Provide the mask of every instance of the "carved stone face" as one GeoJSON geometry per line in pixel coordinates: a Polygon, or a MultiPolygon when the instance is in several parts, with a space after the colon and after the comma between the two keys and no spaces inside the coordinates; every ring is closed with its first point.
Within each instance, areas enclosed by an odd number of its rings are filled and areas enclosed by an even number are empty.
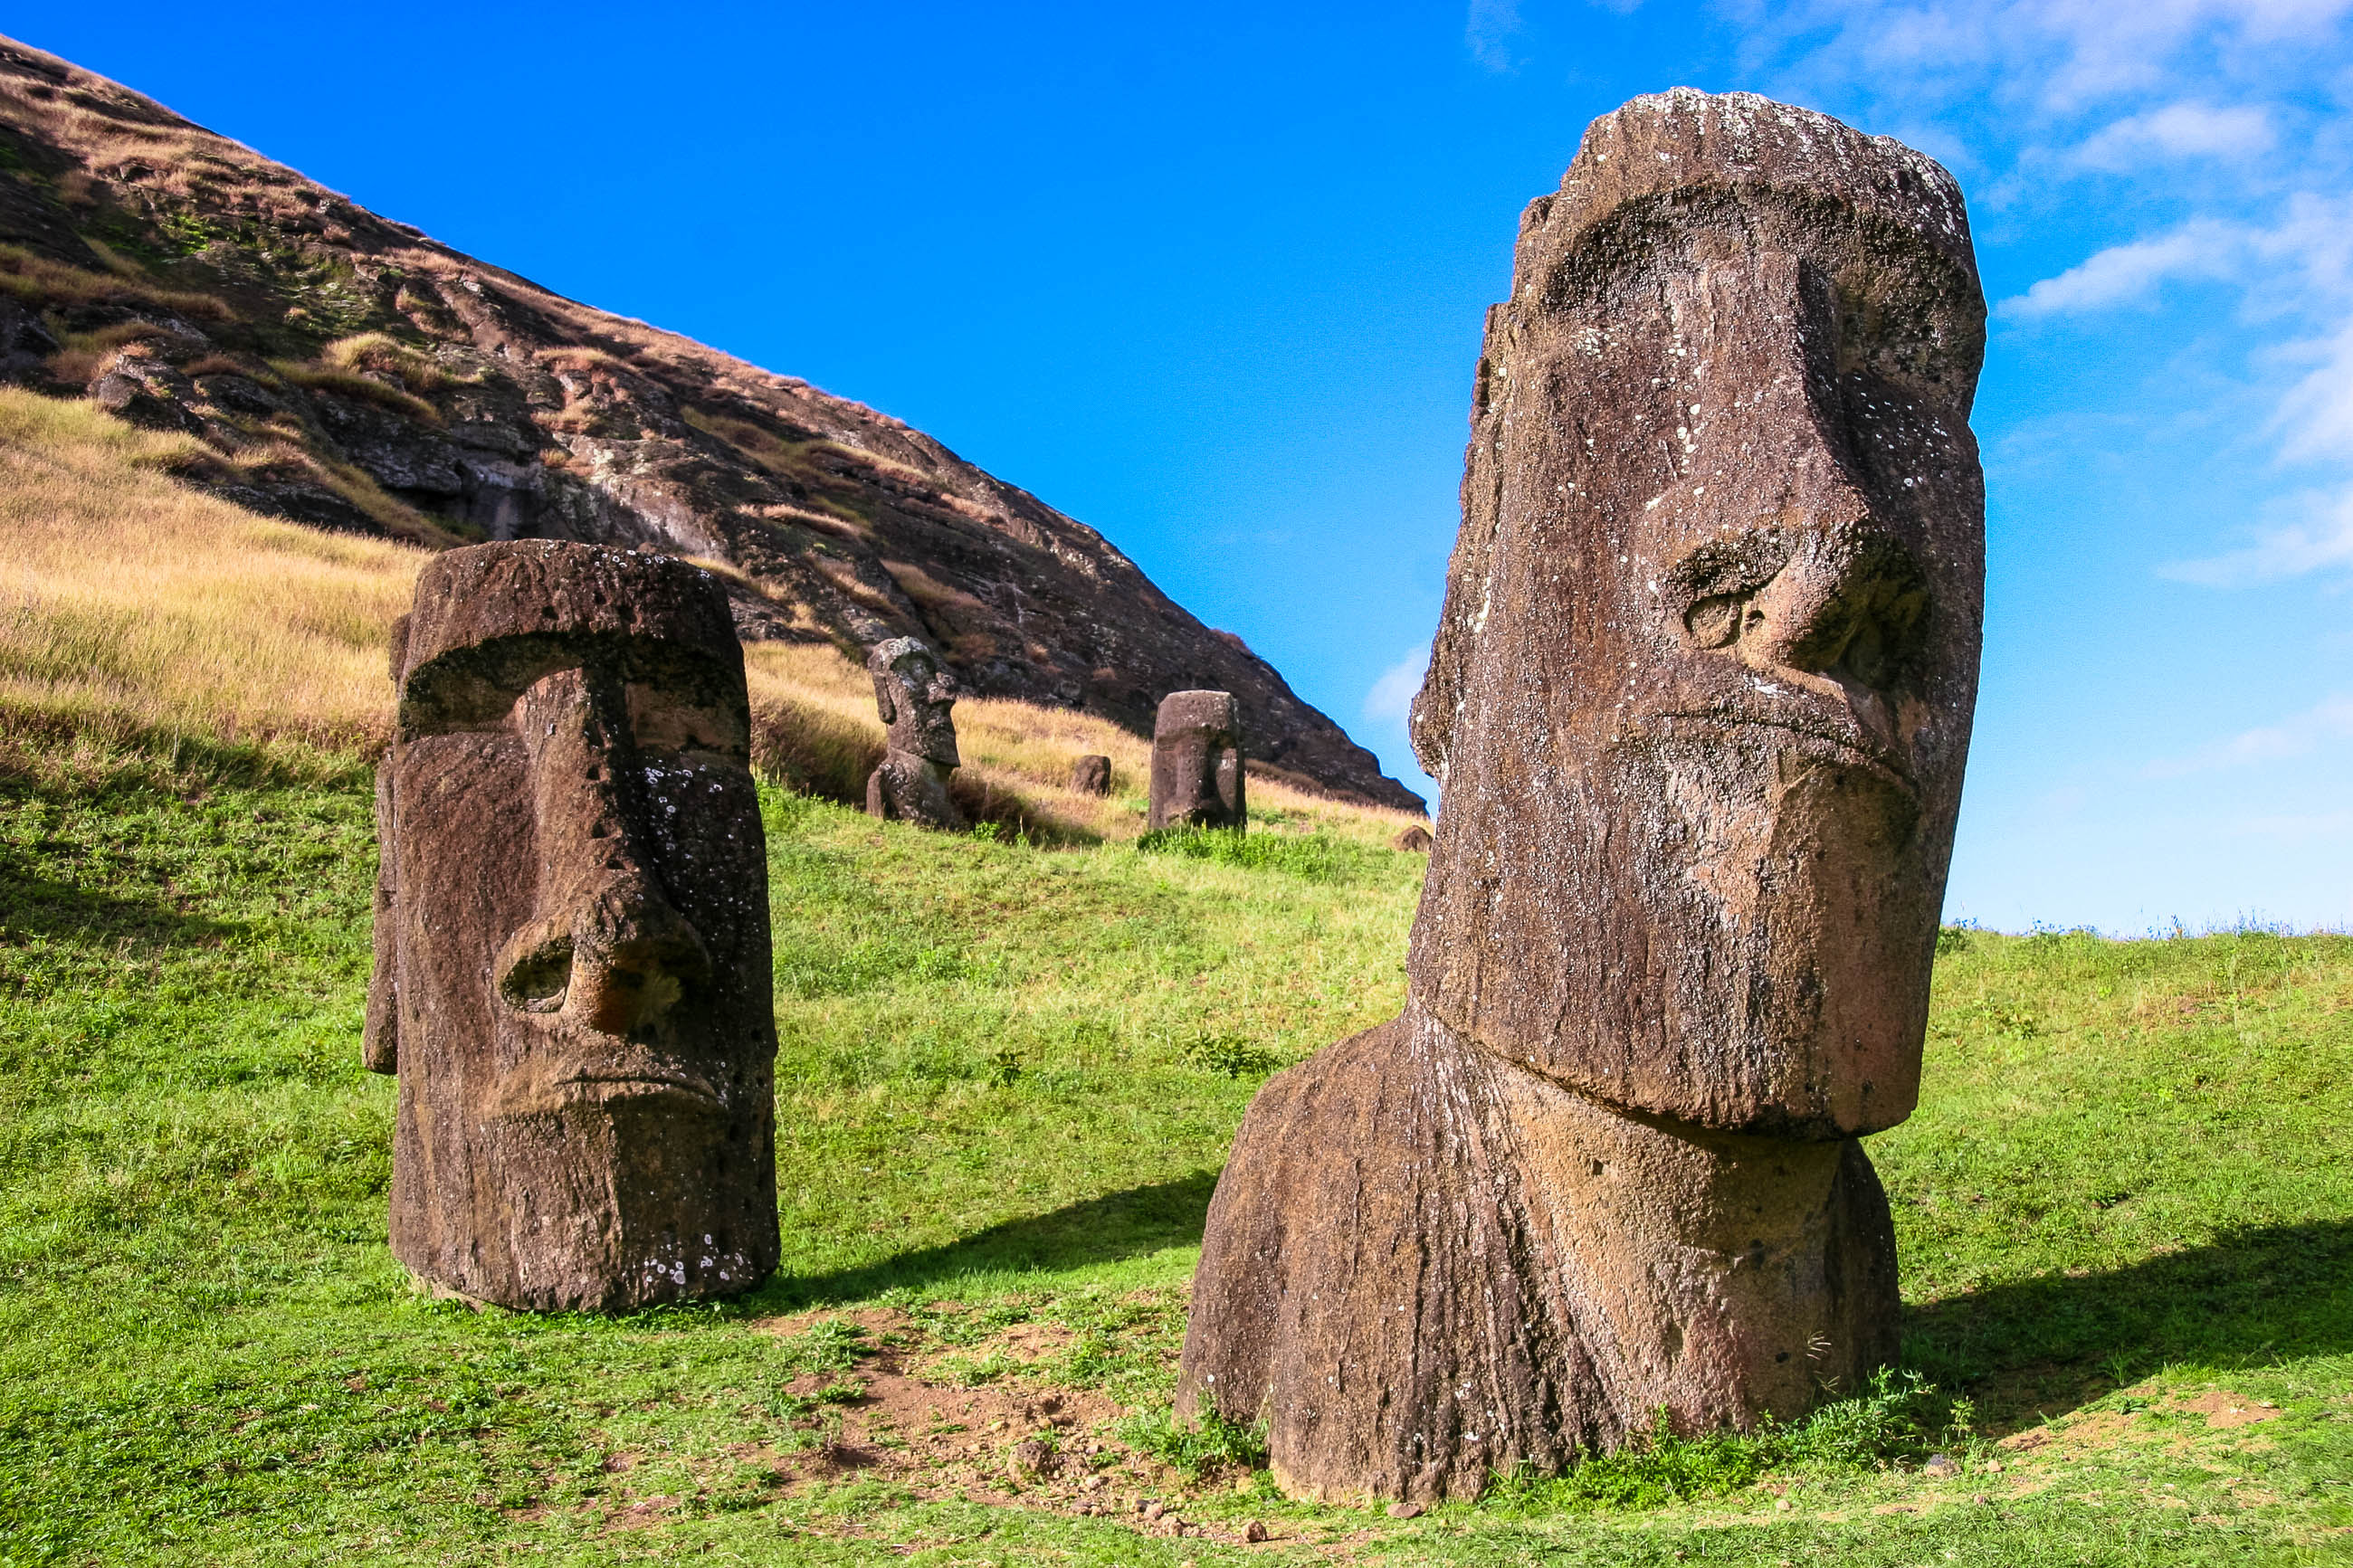
{"type": "Polygon", "coordinates": [[[1827,1137],[1892,1126],[1915,1106],[1928,975],[1977,687],[1983,573],[1982,484],[1968,418],[1983,344],[1983,312],[1957,189],[1928,159],[1798,110],[1679,92],[1599,122],[1558,195],[1535,203],[1525,220],[1513,300],[1491,312],[1457,552],[1432,671],[1415,710],[1416,746],[1446,791],[1411,965],[1419,999],[1486,1047],[1609,1102],[1714,1127],[1827,1137]]]}
{"type": "Polygon", "coordinates": [[[923,643],[913,638],[894,638],[879,645],[869,654],[868,666],[874,680],[879,715],[889,730],[889,747],[953,768],[961,765],[951,710],[959,690],[955,678],[923,643]]]}
{"type": "Polygon", "coordinates": [[[750,1288],[778,1258],[773,1172],[773,1027],[764,843],[747,755],[748,712],[740,658],[722,596],[703,574],[672,560],[533,540],[449,552],[427,566],[395,660],[403,672],[400,732],[378,792],[387,892],[379,901],[370,1062],[401,1078],[393,1201],[395,1253],[423,1278],[461,1294],[522,1307],[617,1309],[750,1288]]]}
{"type": "Polygon", "coordinates": [[[1245,767],[1240,731],[1239,703],[1232,694],[1213,689],[1173,692],[1163,700],[1156,711],[1147,824],[1154,830],[1173,826],[1244,827],[1247,821],[1245,767]]]}

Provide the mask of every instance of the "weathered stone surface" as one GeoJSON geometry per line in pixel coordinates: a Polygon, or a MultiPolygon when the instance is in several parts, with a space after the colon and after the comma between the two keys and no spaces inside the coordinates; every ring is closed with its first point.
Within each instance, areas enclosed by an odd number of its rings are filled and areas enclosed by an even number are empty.
{"type": "Polygon", "coordinates": [[[1147,735],[1157,694],[1186,686],[1232,689],[1250,711],[1252,757],[1351,797],[1398,807],[1419,804],[1239,638],[1201,625],[1100,534],[892,418],[681,338],[564,299],[368,211],[112,82],[26,47],[0,42],[0,240],[35,258],[0,303],[0,378],[49,387],[63,333],[153,331],[159,355],[195,384],[129,376],[106,390],[124,417],[201,436],[221,461],[180,471],[232,502],[322,526],[393,533],[435,549],[472,538],[548,537],[724,561],[742,635],[869,647],[899,636],[921,637],[970,692],[1091,712],[1147,735]],[[116,273],[92,241],[164,258],[143,282],[116,273]],[[363,508],[335,500],[353,467],[374,478],[391,503],[363,508]]]}
{"type": "Polygon", "coordinates": [[[1428,854],[1430,850],[1434,841],[1432,836],[1427,828],[1418,825],[1410,825],[1398,832],[1392,840],[1392,847],[1400,851],[1428,854]]]}
{"type": "Polygon", "coordinates": [[[1156,713],[1149,795],[1148,827],[1155,830],[1176,826],[1245,828],[1247,821],[1244,765],[1239,703],[1231,693],[1213,689],[1173,692],[1162,700],[1156,713]]]}
{"type": "Polygon", "coordinates": [[[1070,783],[1071,789],[1077,793],[1099,796],[1109,795],[1112,784],[1112,764],[1110,757],[1097,754],[1080,757],[1073,764],[1070,783]]]}
{"type": "Polygon", "coordinates": [[[1985,319],[1959,192],[1943,169],[1901,145],[1763,99],[1676,89],[1598,120],[1561,186],[1525,215],[1512,299],[1490,311],[1446,610],[1413,724],[1418,753],[1446,791],[1409,956],[1406,1015],[1271,1079],[1248,1115],[1212,1204],[1185,1353],[1179,1405],[1269,1420],[1271,1462],[1286,1487],[1320,1496],[1467,1497],[1496,1466],[1557,1467],[1577,1446],[1613,1446],[1662,1406],[1687,1431],[1798,1414],[1821,1382],[1847,1388],[1894,1352],[1894,1230],[1857,1136],[1900,1121],[1915,1103],[1930,963],[1974,702],[1982,605],[1982,485],[1968,422],[1985,319]]]}
{"type": "Polygon", "coordinates": [[[958,691],[956,681],[928,647],[917,639],[902,637],[887,640],[871,650],[866,663],[874,682],[879,714],[889,731],[884,761],[867,780],[867,809],[870,815],[944,830],[961,830],[967,825],[949,795],[948,781],[960,761],[951,710],[958,691]]]}
{"type": "Polygon", "coordinates": [[[730,1294],[757,1284],[779,1259],[774,1181],[773,1026],[764,838],[748,760],[749,715],[743,664],[723,595],[709,574],[671,558],[538,540],[454,550],[427,563],[392,651],[400,694],[397,738],[378,775],[380,873],[364,1050],[369,1068],[399,1075],[391,1210],[393,1252],[435,1289],[521,1309],[624,1310],[663,1300],[730,1294]]]}

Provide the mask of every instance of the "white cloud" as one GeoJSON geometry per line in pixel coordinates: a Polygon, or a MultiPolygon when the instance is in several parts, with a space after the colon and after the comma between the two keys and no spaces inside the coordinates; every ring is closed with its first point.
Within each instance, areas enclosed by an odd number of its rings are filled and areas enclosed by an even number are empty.
{"type": "Polygon", "coordinates": [[[2277,423],[2286,431],[2281,456],[2291,460],[2353,460],[2353,321],[2348,321],[2332,337],[2298,347],[2315,355],[2321,362],[2282,398],[2277,423]]]}
{"type": "Polygon", "coordinates": [[[2167,563],[2158,567],[2158,575],[2206,587],[2234,588],[2276,582],[2331,568],[2353,568],[2353,494],[2329,495],[2311,491],[2296,499],[2308,518],[2302,522],[2254,530],[2252,543],[2216,555],[2167,563]]]}
{"type": "Polygon", "coordinates": [[[1409,718],[1412,700],[1419,692],[1427,669],[1430,650],[1427,644],[1414,649],[1377,679],[1364,700],[1363,710],[1367,721],[1404,723],[1409,718]]]}
{"type": "Polygon", "coordinates": [[[2247,105],[2221,108],[2192,101],[2183,101],[2114,121],[2085,142],[2073,157],[2083,167],[2126,173],[2140,170],[2158,157],[2242,160],[2271,149],[2277,139],[2269,111],[2262,106],[2247,105]]]}
{"type": "Polygon", "coordinates": [[[2169,778],[2228,768],[2253,765],[2307,755],[2325,741],[2353,738],[2353,696],[2338,694],[2276,724],[2252,729],[2185,757],[2153,763],[2143,771],[2150,778],[2169,778]]]}
{"type": "Polygon", "coordinates": [[[1800,77],[1862,85],[1892,102],[1989,96],[2052,110],[2076,109],[2122,93],[2160,90],[2178,70],[2179,58],[2191,50],[2233,59],[2325,37],[2353,5],[2353,0],[1812,0],[1796,5],[1739,0],[1727,8],[1751,24],[1751,56],[1801,52],[1793,68],[1800,77]]]}
{"type": "Polygon", "coordinates": [[[2215,278],[2226,276],[2246,240],[2242,230],[2209,219],[2195,219],[2162,237],[2108,247],[2058,276],[2035,282],[2025,294],[2000,302],[1998,316],[2028,319],[2090,310],[2132,302],[2148,296],[2161,281],[2174,278],[2215,278]]]}
{"type": "Polygon", "coordinates": [[[1518,0],[1470,0],[1465,26],[1465,43],[1473,59],[1482,66],[1497,73],[1511,69],[1514,62],[1506,41],[1522,27],[1518,0]]]}

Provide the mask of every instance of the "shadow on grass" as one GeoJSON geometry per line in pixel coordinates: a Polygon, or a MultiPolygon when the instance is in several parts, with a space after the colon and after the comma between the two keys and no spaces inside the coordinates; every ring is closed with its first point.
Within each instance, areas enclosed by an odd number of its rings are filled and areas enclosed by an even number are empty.
{"type": "Polygon", "coordinates": [[[902,1254],[857,1268],[806,1277],[781,1272],[741,1302],[745,1310],[760,1313],[863,1300],[896,1288],[925,1289],[976,1274],[1066,1270],[1113,1263],[1199,1242],[1218,1172],[1205,1169],[1177,1179],[1105,1194],[1031,1217],[1006,1222],[949,1244],[902,1254]]]}
{"type": "Polygon", "coordinates": [[[154,946],[213,944],[243,933],[242,926],[181,912],[161,893],[130,897],[40,875],[18,858],[0,850],[0,942],[37,938],[103,945],[125,939],[154,946]]]}
{"type": "MultiPolygon", "coordinates": [[[[1999,1429],[2143,1377],[2171,1363],[2229,1368],[2268,1364],[2283,1357],[2353,1352],[2353,1221],[2319,1221],[2230,1233],[2211,1243],[2105,1272],[2023,1279],[1905,1310],[1903,1360],[1944,1387],[1973,1394],[1989,1424],[1999,1429]]],[[[1206,1168],[1176,1180],[1117,1192],[852,1269],[809,1275],[779,1274],[740,1304],[752,1314],[852,1303],[897,1289],[933,1288],[975,1275],[1065,1270],[1108,1264],[1198,1243],[1218,1173],[1206,1168]]]]}
{"type": "Polygon", "coordinates": [[[1942,1385],[1972,1392],[1995,1426],[2035,1419],[2035,1412],[2132,1383],[2171,1363],[2229,1368],[2264,1365],[2284,1357],[2353,1352],[2353,1222],[2332,1219],[2229,1233],[2211,1243],[2109,1271],[2020,1280],[1910,1309],[1905,1313],[1904,1360],[1942,1385]]]}

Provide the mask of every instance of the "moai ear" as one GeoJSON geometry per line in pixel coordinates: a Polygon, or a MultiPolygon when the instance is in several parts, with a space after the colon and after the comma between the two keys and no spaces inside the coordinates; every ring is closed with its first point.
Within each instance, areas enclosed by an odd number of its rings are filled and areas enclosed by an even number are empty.
{"type": "MultiPolygon", "coordinates": [[[[389,750],[378,768],[375,811],[380,861],[374,908],[374,967],[367,994],[363,1042],[363,1063],[369,1071],[385,1074],[396,1073],[398,1002],[397,990],[399,912],[396,884],[397,856],[392,755],[389,750]]],[[[404,616],[398,628],[405,633],[406,619],[404,616]]]]}
{"type": "Polygon", "coordinates": [[[894,689],[897,683],[895,676],[886,673],[876,676],[875,688],[879,714],[882,723],[887,726],[896,722],[897,716],[894,689]]]}
{"type": "Polygon", "coordinates": [[[393,622],[388,636],[388,662],[390,678],[397,688],[405,679],[408,636],[411,621],[410,614],[402,614],[393,622]]]}

